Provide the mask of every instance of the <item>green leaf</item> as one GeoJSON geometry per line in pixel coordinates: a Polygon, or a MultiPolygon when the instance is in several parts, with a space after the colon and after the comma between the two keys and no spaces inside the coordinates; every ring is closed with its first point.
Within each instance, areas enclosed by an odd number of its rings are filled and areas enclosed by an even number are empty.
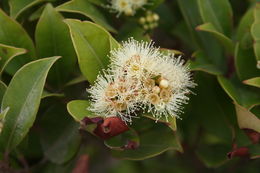
{"type": "Polygon", "coordinates": [[[10,16],[15,19],[16,18],[23,12],[31,7],[47,0],[9,0],[10,10],[10,16]]]}
{"type": "Polygon", "coordinates": [[[242,82],[248,85],[254,86],[260,88],[260,77],[256,77],[254,78],[252,78],[244,81],[242,82]]]}
{"type": "Polygon", "coordinates": [[[26,53],[26,50],[21,48],[18,48],[2,44],[0,44],[0,75],[1,75],[4,69],[9,62],[15,57],[22,54],[26,53]]]}
{"type": "Polygon", "coordinates": [[[201,143],[196,151],[196,153],[198,157],[207,167],[211,168],[218,167],[227,162],[228,160],[227,156],[226,155],[230,150],[230,146],[218,144],[212,145],[204,144],[203,146],[201,143]]]}
{"type": "Polygon", "coordinates": [[[42,120],[41,118],[40,125],[42,130],[40,134],[41,140],[41,144],[43,148],[44,154],[49,160],[57,164],[61,164],[66,162],[70,160],[76,153],[79,147],[80,143],[80,136],[78,132],[79,124],[74,121],[68,114],[65,107],[62,105],[55,104],[48,109],[44,114],[42,120]]]}
{"type": "Polygon", "coordinates": [[[130,128],[129,130],[123,133],[109,139],[104,142],[105,145],[111,149],[116,150],[122,150],[124,146],[126,146],[129,141],[134,142],[136,142],[137,146],[140,143],[138,135],[135,130],[130,128]]]}
{"type": "Polygon", "coordinates": [[[251,33],[253,37],[254,41],[254,46],[253,44],[255,55],[257,60],[260,61],[260,29],[259,31],[260,23],[260,3],[256,3],[256,5],[254,9],[254,23],[252,25],[251,29],[251,33]]]}
{"type": "Polygon", "coordinates": [[[160,120],[156,120],[156,118],[151,114],[144,114],[141,116],[143,116],[156,121],[157,123],[157,121],[163,123],[164,123],[170,127],[173,131],[176,131],[177,129],[176,118],[175,116],[171,117],[173,116],[168,116],[167,118],[164,116],[159,119],[160,120]]]}
{"type": "Polygon", "coordinates": [[[32,22],[39,19],[41,17],[42,13],[45,8],[45,7],[43,4],[42,6],[37,9],[37,10],[32,13],[31,14],[28,18],[28,21],[32,22]]]}
{"type": "Polygon", "coordinates": [[[216,28],[216,31],[228,36],[231,34],[232,26],[232,22],[233,14],[231,6],[228,0],[198,0],[198,4],[201,16],[205,24],[206,23],[212,23],[213,27],[216,28]]]}
{"type": "Polygon", "coordinates": [[[244,85],[238,81],[238,79],[234,77],[230,79],[228,79],[222,76],[218,76],[218,80],[220,84],[222,87],[234,102],[248,109],[260,104],[260,95],[255,93],[259,93],[259,89],[257,88],[252,88],[248,86],[244,85]]]}
{"type": "Polygon", "coordinates": [[[7,45],[12,46],[19,48],[23,48],[27,50],[28,53],[22,55],[17,58],[13,59],[8,65],[6,71],[12,74],[13,74],[23,65],[28,62],[35,59],[35,49],[32,40],[20,24],[13,20],[9,17],[0,9],[0,24],[1,22],[0,29],[0,43],[7,45]]]}
{"type": "Polygon", "coordinates": [[[196,30],[208,32],[213,34],[220,42],[225,48],[227,52],[232,53],[233,53],[234,47],[231,39],[230,39],[226,36],[218,31],[216,29],[212,23],[204,23],[206,24],[199,25],[196,29],[196,30]]]}
{"type": "Polygon", "coordinates": [[[97,115],[96,115],[90,111],[88,109],[89,105],[90,107],[90,102],[86,100],[72,100],[74,101],[70,101],[67,105],[67,109],[69,113],[75,120],[79,122],[85,117],[97,117],[97,115]]]}
{"type": "Polygon", "coordinates": [[[51,57],[31,62],[22,67],[14,76],[11,81],[4,95],[2,103],[1,110],[5,110],[8,106],[10,109],[6,116],[4,122],[4,126],[0,138],[0,145],[4,148],[6,152],[9,152],[17,146],[22,140],[28,132],[31,126],[33,125],[40,102],[43,89],[44,85],[49,69],[58,58],[59,57],[51,57]]]}
{"type": "Polygon", "coordinates": [[[86,0],[72,0],[70,1],[65,3],[61,5],[56,8],[59,11],[66,12],[70,12],[77,13],[81,14],[89,18],[96,23],[102,26],[106,29],[112,32],[116,32],[116,31],[107,21],[103,14],[93,5],[86,0]]]}
{"type": "Polygon", "coordinates": [[[111,40],[113,40],[112,36],[105,30],[99,26],[91,22],[86,21],[82,22],[78,20],[66,19],[65,21],[68,25],[70,29],[71,36],[73,43],[75,49],[78,57],[78,60],[81,71],[86,78],[87,78],[89,82],[93,84],[96,79],[98,75],[102,70],[107,68],[109,61],[108,55],[111,49],[111,40]]]}
{"type": "Polygon", "coordinates": [[[39,57],[62,56],[61,60],[54,64],[53,68],[49,72],[48,80],[52,84],[56,86],[61,86],[66,83],[68,79],[76,64],[77,59],[67,25],[63,21],[63,17],[57,12],[55,10],[49,3],[45,8],[41,16],[36,28],[35,35],[37,52],[39,57]]]}
{"type": "Polygon", "coordinates": [[[238,124],[241,129],[251,129],[259,133],[260,133],[260,119],[255,116],[255,115],[245,108],[240,105],[236,104],[235,105],[237,116],[237,118],[238,124]]]}
{"type": "Polygon", "coordinates": [[[240,80],[245,80],[249,78],[260,76],[260,71],[256,66],[256,62],[253,50],[251,49],[245,49],[241,47],[239,43],[237,43],[235,50],[235,61],[236,71],[240,80]]]}
{"type": "Polygon", "coordinates": [[[235,111],[232,102],[228,97],[221,87],[219,86],[217,81],[214,76],[208,74],[206,73],[198,72],[194,74],[194,79],[198,85],[193,91],[197,95],[191,95],[191,97],[187,108],[184,112],[185,114],[180,117],[184,119],[178,122],[181,129],[186,133],[182,136],[188,141],[191,141],[191,145],[198,145],[198,140],[195,136],[199,135],[201,140],[204,138],[199,130],[203,130],[203,134],[207,133],[211,140],[208,140],[204,143],[211,144],[232,144],[232,132],[231,125],[235,123],[235,111]]]}
{"type": "Polygon", "coordinates": [[[168,150],[175,150],[182,151],[181,145],[180,144],[176,135],[169,127],[165,126],[165,124],[161,123],[156,123],[152,120],[146,119],[148,121],[143,121],[140,119],[137,120],[140,122],[138,128],[135,122],[133,124],[133,129],[135,129],[139,135],[140,144],[138,148],[134,149],[126,149],[122,151],[112,151],[112,154],[116,157],[132,160],[141,160],[156,156],[168,150]],[[144,123],[148,125],[147,123],[151,123],[152,127],[142,131],[143,128],[145,128],[143,125],[144,123]]]}
{"type": "Polygon", "coordinates": [[[189,60],[188,62],[190,70],[195,71],[203,71],[209,73],[213,75],[220,75],[224,73],[217,67],[217,66],[213,64],[209,58],[201,51],[198,51],[193,53],[192,58],[192,60],[189,60]],[[194,60],[193,60],[194,57],[196,59],[194,60]]]}
{"type": "Polygon", "coordinates": [[[65,86],[69,86],[73,85],[86,81],[86,78],[82,75],[79,76],[71,80],[67,83],[66,82],[65,86]]]}
{"type": "Polygon", "coordinates": [[[251,25],[252,25],[254,20],[253,13],[253,8],[250,8],[244,15],[240,21],[240,22],[237,29],[237,39],[242,47],[244,49],[252,47],[253,43],[253,39],[251,34],[250,31],[251,25]]]}
{"type": "Polygon", "coordinates": [[[189,30],[191,34],[191,36],[187,38],[189,38],[188,46],[189,45],[191,44],[196,46],[198,50],[200,48],[211,61],[214,64],[222,71],[225,72],[227,68],[226,64],[226,60],[227,61],[225,56],[223,56],[223,49],[216,39],[214,38],[212,34],[205,32],[198,32],[194,29],[199,25],[203,23],[203,22],[199,13],[198,5],[197,0],[177,0],[181,11],[189,30]],[[191,43],[189,42],[193,42],[193,44],[191,43]]]}
{"type": "Polygon", "coordinates": [[[0,102],[2,102],[2,99],[7,88],[6,84],[2,81],[0,81],[0,102]]]}
{"type": "Polygon", "coordinates": [[[43,99],[49,97],[64,97],[64,94],[60,93],[51,93],[47,91],[44,90],[42,94],[41,99],[43,99]]]}

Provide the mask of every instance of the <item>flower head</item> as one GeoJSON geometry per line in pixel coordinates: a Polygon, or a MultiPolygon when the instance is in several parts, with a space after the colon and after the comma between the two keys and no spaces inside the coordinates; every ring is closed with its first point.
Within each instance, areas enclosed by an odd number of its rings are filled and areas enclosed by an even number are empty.
{"type": "Polygon", "coordinates": [[[133,16],[135,14],[136,10],[140,8],[146,4],[147,2],[147,0],[112,0],[111,3],[112,4],[108,7],[110,8],[114,11],[118,13],[118,15],[122,14],[122,13],[128,16],[133,16]]]}
{"type": "Polygon", "coordinates": [[[186,66],[180,56],[178,58],[173,54],[162,54],[159,49],[153,46],[153,42],[139,42],[131,38],[127,41],[123,43],[121,47],[115,50],[111,51],[111,65],[109,69],[109,75],[99,76],[97,81],[90,91],[93,101],[94,101],[92,110],[106,116],[114,115],[118,115],[125,121],[131,121],[131,114],[133,114],[140,109],[152,113],[155,118],[159,119],[163,116],[167,117],[170,116],[177,116],[182,110],[182,105],[186,103],[189,99],[187,95],[195,85],[191,77],[188,66],[186,66]]]}
{"type": "Polygon", "coordinates": [[[135,81],[122,75],[105,73],[104,75],[99,75],[95,83],[88,91],[91,94],[92,102],[90,109],[92,111],[99,115],[107,117],[115,116],[119,116],[122,120],[127,121],[131,121],[131,118],[137,108],[138,100],[137,90],[138,86],[138,81],[135,81]]]}

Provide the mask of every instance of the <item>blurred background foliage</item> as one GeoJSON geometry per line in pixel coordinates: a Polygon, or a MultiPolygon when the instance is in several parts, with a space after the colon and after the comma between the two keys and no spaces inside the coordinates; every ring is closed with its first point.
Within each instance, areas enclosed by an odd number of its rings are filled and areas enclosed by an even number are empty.
{"type": "Polygon", "coordinates": [[[151,0],[133,16],[118,15],[107,9],[108,0],[0,0],[0,11],[0,96],[1,102],[0,127],[2,131],[0,135],[0,172],[70,173],[88,172],[126,173],[141,172],[179,172],[184,173],[205,172],[215,172],[258,173],[260,169],[260,25],[260,1],[256,0],[151,0]],[[109,63],[107,56],[110,50],[129,37],[133,37],[138,40],[153,40],[156,46],[182,54],[190,65],[195,81],[198,85],[193,91],[190,102],[185,108],[182,119],[177,121],[177,130],[174,122],[168,126],[163,123],[156,123],[152,120],[144,118],[133,124],[131,131],[105,141],[79,129],[83,116],[92,116],[85,108],[88,104],[86,90],[95,79],[102,67],[97,66],[94,60],[90,62],[92,55],[85,43],[90,44],[95,53],[101,58],[105,68],[109,63]],[[117,151],[126,141],[125,137],[141,144],[138,149],[117,151]],[[145,25],[140,19],[150,14],[157,14],[159,18],[145,25]]]}

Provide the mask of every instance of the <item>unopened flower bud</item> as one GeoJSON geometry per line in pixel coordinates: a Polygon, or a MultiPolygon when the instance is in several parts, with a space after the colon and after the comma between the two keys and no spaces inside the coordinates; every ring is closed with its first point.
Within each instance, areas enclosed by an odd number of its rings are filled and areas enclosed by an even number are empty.
{"type": "Polygon", "coordinates": [[[134,15],[133,14],[133,12],[132,8],[128,8],[124,11],[125,15],[130,16],[134,15]]]}
{"type": "Polygon", "coordinates": [[[146,20],[144,17],[141,17],[139,20],[140,25],[141,24],[145,24],[146,20]]]}
{"type": "Polygon", "coordinates": [[[153,22],[153,16],[149,15],[146,17],[146,21],[150,23],[153,22]]]}
{"type": "Polygon", "coordinates": [[[168,80],[162,79],[159,84],[160,87],[163,88],[168,88],[169,84],[168,80]]]}
{"type": "Polygon", "coordinates": [[[149,25],[143,25],[143,27],[146,31],[147,30],[149,29],[149,25]]]}
{"type": "Polygon", "coordinates": [[[161,91],[160,87],[156,86],[154,86],[152,90],[154,94],[155,93],[157,94],[160,93],[160,89],[161,91]]]}
{"type": "Polygon", "coordinates": [[[154,21],[158,21],[159,19],[159,15],[155,13],[154,12],[153,17],[154,21]]]}

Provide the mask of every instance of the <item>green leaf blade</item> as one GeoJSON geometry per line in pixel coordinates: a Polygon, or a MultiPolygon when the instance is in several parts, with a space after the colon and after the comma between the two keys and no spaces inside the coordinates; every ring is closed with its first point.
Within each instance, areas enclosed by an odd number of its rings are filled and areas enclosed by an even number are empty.
{"type": "Polygon", "coordinates": [[[35,5],[45,1],[46,0],[21,0],[23,1],[19,0],[9,0],[10,10],[10,16],[15,19],[23,12],[29,8],[35,5]]]}
{"type": "Polygon", "coordinates": [[[61,60],[54,64],[53,68],[51,69],[50,74],[47,80],[52,84],[56,86],[61,86],[66,83],[68,79],[76,64],[77,59],[67,25],[63,21],[63,17],[57,12],[55,10],[49,3],[45,8],[41,16],[36,28],[35,39],[36,37],[36,45],[38,56],[41,57],[62,56],[61,60]]]}
{"type": "Polygon", "coordinates": [[[40,102],[43,89],[47,74],[50,68],[53,64],[59,57],[52,57],[39,60],[32,62],[24,66],[17,72],[11,81],[4,95],[2,103],[1,110],[5,110],[8,106],[10,109],[6,116],[4,120],[4,125],[3,130],[0,137],[0,143],[7,153],[8,152],[18,145],[25,136],[34,122],[36,115],[40,102]]]}
{"type": "Polygon", "coordinates": [[[0,62],[0,75],[1,75],[7,64],[15,57],[19,55],[21,55],[27,52],[25,51],[27,50],[20,48],[18,48],[2,44],[0,44],[0,59],[1,57],[0,62]]]}
{"type": "Polygon", "coordinates": [[[227,52],[233,53],[234,47],[231,39],[230,39],[226,36],[218,31],[217,30],[211,23],[204,23],[206,24],[199,25],[196,29],[200,31],[203,31],[208,32],[214,35],[222,44],[225,48],[227,52]]]}
{"type": "Polygon", "coordinates": [[[248,85],[254,86],[260,88],[260,77],[256,77],[254,78],[248,79],[242,82],[248,85]]]}
{"type": "Polygon", "coordinates": [[[90,111],[88,109],[90,105],[90,102],[86,100],[72,100],[74,101],[70,101],[67,105],[67,109],[70,114],[75,120],[79,122],[85,117],[98,117],[90,111]]]}
{"type": "Polygon", "coordinates": [[[98,75],[102,70],[107,68],[109,61],[108,55],[110,51],[110,45],[112,37],[109,33],[99,26],[93,23],[87,21],[83,22],[78,20],[66,19],[65,22],[70,27],[70,32],[74,47],[76,51],[78,58],[79,65],[82,73],[87,78],[89,82],[93,84],[96,79],[98,75]]]}
{"type": "Polygon", "coordinates": [[[200,12],[201,15],[204,22],[205,23],[212,23],[212,24],[216,29],[219,32],[225,35],[229,36],[231,32],[232,28],[232,22],[233,14],[231,6],[228,0],[198,0],[198,4],[200,12]]]}
{"type": "Polygon", "coordinates": [[[23,48],[27,50],[27,53],[23,55],[19,56],[19,58],[14,59],[8,64],[7,69],[6,69],[8,73],[13,74],[23,65],[32,60],[36,59],[35,49],[34,46],[33,42],[29,36],[20,24],[15,21],[8,16],[0,9],[0,24],[1,22],[0,29],[0,43],[7,45],[12,46],[19,48],[23,48]]]}

